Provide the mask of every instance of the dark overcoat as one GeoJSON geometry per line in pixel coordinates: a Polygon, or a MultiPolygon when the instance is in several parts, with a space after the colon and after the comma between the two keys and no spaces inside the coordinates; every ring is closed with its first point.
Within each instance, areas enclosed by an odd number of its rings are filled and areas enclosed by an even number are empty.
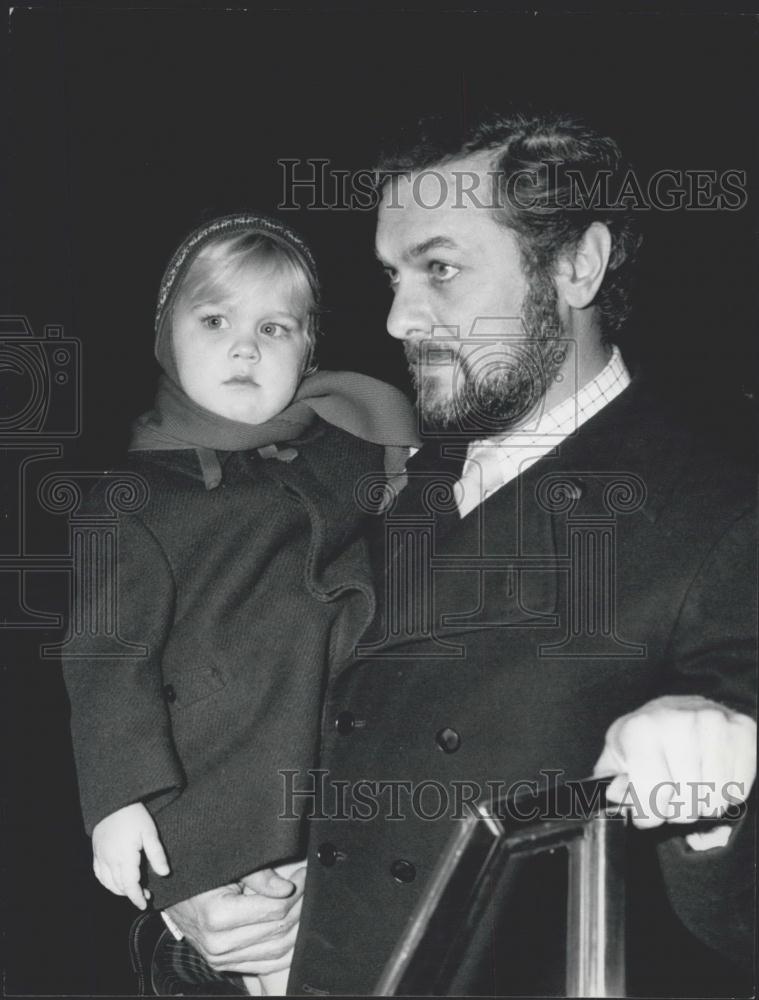
{"type": "MultiPolygon", "coordinates": [[[[103,566],[82,561],[74,585],[86,589],[87,623],[109,602],[108,587],[116,588],[116,628],[88,628],[74,615],[63,662],[71,706],[71,725],[86,832],[104,817],[130,803],[143,800],[154,816],[172,868],[169,878],[146,877],[158,908],[238,878],[265,864],[303,856],[301,809],[283,819],[283,771],[307,767],[316,760],[320,710],[329,662],[343,661],[374,614],[374,597],[363,526],[366,511],[355,504],[353,484],[383,466],[384,449],[318,420],[290,462],[261,458],[256,451],[223,454],[223,477],[216,489],[207,489],[195,450],[130,452],[129,469],[143,477],[148,500],[139,511],[119,516],[114,581],[103,566]]],[[[101,482],[87,505],[91,518],[106,510],[109,486],[120,479],[117,473],[101,482]]]]}
{"type": "MultiPolygon", "coordinates": [[[[451,809],[438,818],[443,785],[454,805],[456,783],[488,784],[540,780],[543,772],[560,770],[566,780],[590,775],[611,721],[659,695],[697,693],[755,715],[756,604],[753,471],[706,444],[636,382],[525,473],[460,520],[447,492],[460,467],[420,453],[410,467],[409,485],[385,519],[377,576],[385,600],[360,650],[331,684],[323,719],[321,775],[302,778],[298,790],[323,789],[312,821],[304,906],[289,987],[290,993],[370,993],[452,830],[451,809]]],[[[750,887],[752,873],[731,860],[730,848],[699,856],[683,848],[681,839],[663,848],[673,873],[669,893],[682,919],[711,946],[742,938],[736,899],[750,887]]],[[[509,995],[522,988],[499,971],[482,990],[509,995]]]]}

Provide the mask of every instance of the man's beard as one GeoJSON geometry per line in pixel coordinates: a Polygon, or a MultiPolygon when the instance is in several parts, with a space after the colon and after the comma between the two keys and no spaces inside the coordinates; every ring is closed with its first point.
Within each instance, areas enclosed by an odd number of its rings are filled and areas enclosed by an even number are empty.
{"type": "Polygon", "coordinates": [[[498,340],[483,341],[484,356],[475,346],[471,352],[466,350],[467,340],[458,341],[465,349],[456,354],[447,374],[453,381],[448,391],[440,391],[440,375],[425,373],[426,351],[439,351],[446,344],[443,340],[407,342],[404,347],[417,395],[417,405],[423,432],[469,438],[485,437],[502,433],[526,421],[541,403],[549,386],[561,367],[566,353],[562,344],[562,328],[555,285],[549,276],[534,275],[523,300],[521,319],[523,330],[521,339],[504,342],[503,352],[493,352],[498,340]]]}

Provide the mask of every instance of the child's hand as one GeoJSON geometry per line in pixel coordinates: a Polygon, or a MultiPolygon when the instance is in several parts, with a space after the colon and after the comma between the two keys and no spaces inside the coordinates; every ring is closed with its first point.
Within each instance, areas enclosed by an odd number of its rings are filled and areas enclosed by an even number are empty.
{"type": "Polygon", "coordinates": [[[104,887],[117,895],[125,895],[140,909],[145,909],[150,894],[140,886],[140,854],[143,849],[154,872],[162,876],[169,875],[170,869],[155,824],[148,810],[140,803],[135,803],[110,814],[98,823],[93,830],[92,838],[94,859],[93,864],[94,873],[104,887]]]}

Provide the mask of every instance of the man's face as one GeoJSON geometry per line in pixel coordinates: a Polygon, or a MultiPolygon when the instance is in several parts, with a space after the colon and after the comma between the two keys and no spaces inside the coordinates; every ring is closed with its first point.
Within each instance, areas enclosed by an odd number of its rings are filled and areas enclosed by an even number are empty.
{"type": "Polygon", "coordinates": [[[395,178],[386,185],[378,219],[375,250],[388,275],[395,296],[386,324],[391,335],[402,340],[418,393],[418,406],[424,430],[442,433],[464,429],[479,437],[500,432],[524,418],[544,396],[547,383],[561,364],[556,342],[561,335],[553,283],[547,279],[530,282],[524,273],[519,249],[513,232],[494,221],[491,211],[461,194],[461,172],[480,172],[480,203],[490,204],[489,156],[480,154],[404,178],[395,178]]]}

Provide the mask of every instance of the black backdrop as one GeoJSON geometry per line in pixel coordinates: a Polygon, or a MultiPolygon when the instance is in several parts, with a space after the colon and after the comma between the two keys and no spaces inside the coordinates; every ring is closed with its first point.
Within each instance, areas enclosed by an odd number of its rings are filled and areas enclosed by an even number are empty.
{"type": "MultiPolygon", "coordinates": [[[[256,11],[60,9],[50,5],[17,10],[10,16],[4,205],[6,262],[2,268],[3,314],[25,314],[39,336],[45,324],[59,324],[81,344],[82,433],[64,442],[62,459],[48,468],[91,468],[117,464],[130,419],[150,403],[156,371],[152,358],[152,309],[161,270],[174,245],[201,217],[245,206],[271,210],[282,200],[282,158],[325,157],[336,170],[370,167],[377,140],[420,112],[449,109],[466,118],[483,106],[524,99],[586,113],[619,138],[643,175],[659,169],[748,170],[756,161],[757,24],[748,16],[358,12],[265,13],[256,11]]],[[[89,848],[80,827],[62,690],[54,663],[36,658],[39,643],[62,638],[60,628],[6,629],[6,731],[10,807],[5,810],[6,994],[130,992],[133,988],[123,938],[132,908],[98,889],[89,873],[89,848]]],[[[751,199],[742,211],[644,212],[647,233],[636,322],[625,343],[625,354],[675,391],[696,418],[719,426],[726,443],[741,432],[755,385],[755,216],[751,199]]],[[[288,214],[314,245],[326,288],[322,366],[354,368],[406,384],[400,349],[383,333],[388,294],[370,253],[374,219],[369,212],[300,210],[288,214]]],[[[6,450],[3,495],[10,510],[4,544],[12,546],[20,507],[34,528],[36,505],[28,481],[19,493],[17,456],[6,450]]],[[[64,599],[61,574],[32,573],[27,576],[26,601],[35,608],[57,607],[64,599]]],[[[60,523],[42,519],[34,543],[37,553],[61,552],[66,546],[60,523]]],[[[13,375],[0,371],[9,413],[19,390],[13,375]]]]}

